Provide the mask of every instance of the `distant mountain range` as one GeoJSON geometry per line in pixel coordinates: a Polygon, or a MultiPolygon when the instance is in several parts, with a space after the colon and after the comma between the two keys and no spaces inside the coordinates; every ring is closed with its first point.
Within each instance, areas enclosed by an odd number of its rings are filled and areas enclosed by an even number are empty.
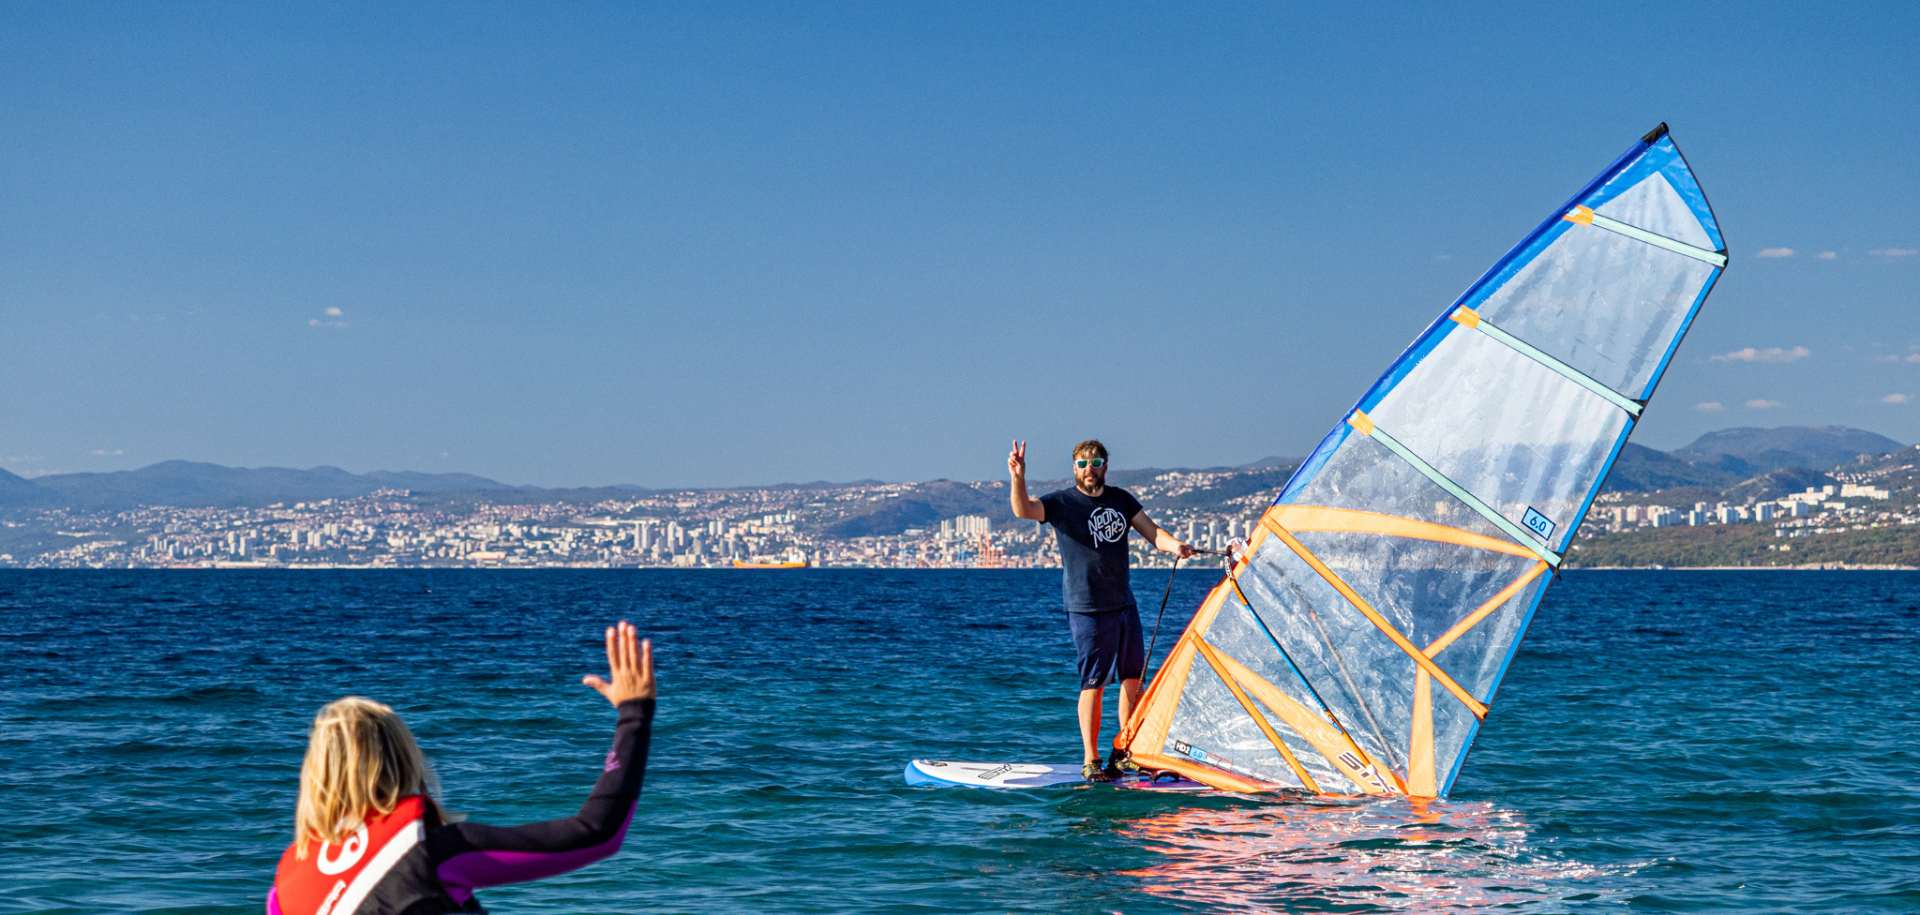
{"type": "Polygon", "coordinates": [[[122,510],[143,505],[234,508],[363,496],[381,489],[405,489],[423,497],[484,498],[497,502],[536,501],[586,501],[651,491],[629,486],[558,489],[511,485],[473,474],[379,471],[357,474],[330,465],[311,468],[235,468],[209,463],[171,460],[128,471],[53,474],[28,480],[0,469],[0,507],[63,507],[92,510],[122,510]]]}
{"type": "MultiPolygon", "coordinates": [[[[507,484],[471,474],[377,471],[358,475],[330,465],[311,468],[242,468],[175,460],[127,471],[57,474],[28,479],[0,469],[0,509],[64,507],[87,510],[120,510],[146,505],[181,507],[246,507],[362,496],[383,488],[404,488],[432,500],[505,502],[588,501],[641,495],[659,491],[636,486],[551,489],[507,484]]],[[[1756,496],[1793,491],[1825,478],[1824,472],[1867,455],[1882,455],[1906,447],[1897,441],[1862,429],[1830,427],[1733,428],[1710,433],[1671,453],[1631,444],[1622,449],[1609,481],[1609,490],[1627,492],[1697,488],[1717,491],[1743,487],[1756,496]]],[[[837,522],[830,535],[848,537],[928,524],[957,514],[997,512],[1005,502],[1004,484],[937,481],[916,484],[912,491],[837,522]]],[[[1247,493],[1276,491],[1298,461],[1268,457],[1241,467],[1212,469],[1238,471],[1228,482],[1193,494],[1209,503],[1247,493]]],[[[1124,486],[1167,471],[1150,468],[1113,473],[1113,483],[1124,486]]],[[[826,487],[836,483],[786,484],[780,488],[826,487]]],[[[1036,492],[1065,481],[1034,481],[1036,492]]]]}
{"type": "Polygon", "coordinates": [[[1827,471],[1867,455],[1877,456],[1905,448],[1900,442],[1872,432],[1840,426],[1819,427],[1735,428],[1707,433],[1683,448],[1668,453],[1628,443],[1622,450],[1606,487],[1611,491],[1634,492],[1683,488],[1723,489],[1748,484],[1769,489],[1785,486],[1784,492],[1797,491],[1827,471]]]}

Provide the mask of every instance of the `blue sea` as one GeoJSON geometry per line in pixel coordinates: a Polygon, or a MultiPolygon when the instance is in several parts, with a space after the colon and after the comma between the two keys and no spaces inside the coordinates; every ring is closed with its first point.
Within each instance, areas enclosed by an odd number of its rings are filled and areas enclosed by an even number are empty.
{"type": "MultiPolygon", "coordinates": [[[[578,679],[602,668],[601,627],[627,617],[655,640],[661,700],[646,788],[626,847],[613,859],[559,879],[481,892],[494,912],[1405,910],[1870,911],[1920,908],[1920,574],[1859,572],[1570,572],[1549,594],[1448,802],[1307,802],[1089,789],[995,792],[906,787],[900,771],[910,757],[1075,761],[1074,668],[1054,571],[0,572],[0,912],[257,912],[289,833],[306,728],[318,706],[347,693],[374,697],[401,710],[438,770],[446,805],[482,822],[512,823],[569,814],[586,795],[611,734],[613,712],[578,679]]],[[[1201,568],[1181,572],[1160,638],[1162,655],[1215,575],[1201,568]]],[[[1149,628],[1165,576],[1142,570],[1135,577],[1149,628]]]]}

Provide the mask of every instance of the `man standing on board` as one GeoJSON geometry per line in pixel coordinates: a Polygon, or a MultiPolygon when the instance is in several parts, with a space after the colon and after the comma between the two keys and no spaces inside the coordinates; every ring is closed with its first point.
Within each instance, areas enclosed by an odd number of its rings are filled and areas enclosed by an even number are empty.
{"type": "Polygon", "coordinates": [[[1129,763],[1117,748],[1102,767],[1099,750],[1103,690],[1110,674],[1116,674],[1121,684],[1118,714],[1123,727],[1140,694],[1146,660],[1138,609],[1130,588],[1127,528],[1132,527],[1158,549],[1184,559],[1195,554],[1191,547],[1156,525],[1144,512],[1140,502],[1125,490],[1105,485],[1108,451],[1100,441],[1088,439],[1073,449],[1074,486],[1030,499],[1026,485],[1026,442],[1014,440],[1008,459],[1011,505],[1014,516],[1053,526],[1063,566],[1063,594],[1078,661],[1080,683],[1078,717],[1083,747],[1083,776],[1092,782],[1118,778],[1129,763]]]}

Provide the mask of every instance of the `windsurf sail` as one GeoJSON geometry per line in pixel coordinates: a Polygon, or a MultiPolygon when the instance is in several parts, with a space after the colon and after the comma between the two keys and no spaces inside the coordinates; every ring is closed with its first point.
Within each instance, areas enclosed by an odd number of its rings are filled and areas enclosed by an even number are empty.
{"type": "Polygon", "coordinates": [[[1606,168],[1481,276],[1426,329],[1316,447],[1257,521],[1250,542],[1196,612],[1117,740],[1144,767],[1170,770],[1222,790],[1446,796],[1523,636],[1591,504],[1700,307],[1727,264],[1725,244],[1701,186],[1662,123],[1606,168]]]}

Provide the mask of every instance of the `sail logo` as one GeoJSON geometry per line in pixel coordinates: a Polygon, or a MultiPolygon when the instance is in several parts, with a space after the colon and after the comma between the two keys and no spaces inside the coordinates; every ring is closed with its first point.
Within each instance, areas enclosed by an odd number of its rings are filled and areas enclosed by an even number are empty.
{"type": "Polygon", "coordinates": [[[1089,519],[1089,529],[1096,543],[1118,542],[1125,538],[1126,518],[1116,509],[1109,507],[1101,507],[1092,513],[1089,519]]]}
{"type": "Polygon", "coordinates": [[[1358,784],[1363,780],[1377,788],[1380,793],[1392,793],[1390,789],[1373,764],[1363,760],[1349,750],[1339,756],[1338,761],[1346,766],[1348,776],[1358,784]]]}
{"type": "Polygon", "coordinates": [[[1234,770],[1240,769],[1233,761],[1181,740],[1173,741],[1175,751],[1192,759],[1225,769],[1234,770]]]}

